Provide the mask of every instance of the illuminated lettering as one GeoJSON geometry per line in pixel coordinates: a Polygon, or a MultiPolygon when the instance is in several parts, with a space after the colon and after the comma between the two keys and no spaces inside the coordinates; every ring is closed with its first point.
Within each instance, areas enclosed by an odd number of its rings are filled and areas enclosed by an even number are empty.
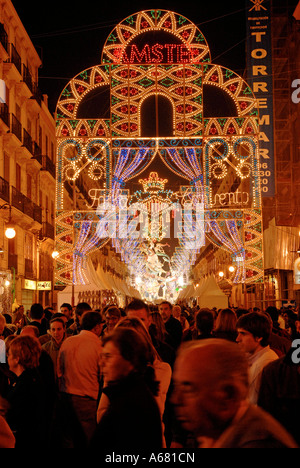
{"type": "Polygon", "coordinates": [[[261,40],[262,36],[263,36],[267,33],[266,32],[262,32],[256,31],[258,32],[254,32],[250,33],[254,36],[255,36],[256,40],[256,42],[262,42],[262,38],[261,40]]]}
{"type": "Polygon", "coordinates": [[[257,101],[258,101],[258,105],[260,109],[263,108],[268,108],[267,98],[258,98],[257,101]]]}
{"type": "Polygon", "coordinates": [[[151,62],[150,55],[150,48],[148,44],[146,44],[143,48],[141,52],[140,52],[135,44],[134,43],[131,47],[131,51],[130,58],[131,63],[134,63],[135,61],[135,57],[139,63],[143,62],[147,62],[147,63],[151,62]]]}
{"type": "Polygon", "coordinates": [[[269,149],[265,148],[260,148],[259,151],[260,157],[264,159],[270,159],[269,153],[269,149]]]}
{"type": "Polygon", "coordinates": [[[253,85],[253,89],[254,93],[263,92],[268,92],[267,87],[267,83],[265,82],[254,82],[253,85]]]}
{"type": "Polygon", "coordinates": [[[264,132],[260,132],[259,135],[259,140],[267,142],[269,142],[269,138],[267,136],[264,132]]]}
{"type": "Polygon", "coordinates": [[[157,58],[152,58],[152,62],[155,63],[161,63],[163,60],[163,54],[161,51],[164,47],[164,46],[160,44],[156,44],[151,48],[152,52],[152,54],[157,58]]]}
{"type": "Polygon", "coordinates": [[[173,50],[177,48],[178,47],[174,44],[165,44],[164,46],[167,50],[167,63],[172,63],[174,62],[173,57],[173,50]]]}
{"type": "Polygon", "coordinates": [[[254,76],[258,76],[259,74],[263,75],[267,75],[268,74],[267,71],[267,67],[264,65],[256,65],[252,67],[253,69],[253,74],[254,76]]]}
{"type": "Polygon", "coordinates": [[[234,205],[247,205],[249,201],[249,194],[246,192],[241,192],[238,190],[235,192],[219,193],[215,194],[214,199],[214,203],[213,201],[212,206],[219,205],[223,206],[234,205]]]}
{"type": "Polygon", "coordinates": [[[182,44],[161,44],[157,43],[153,45],[145,44],[142,49],[139,49],[137,45],[133,44],[129,46],[124,50],[119,47],[115,48],[113,52],[115,59],[115,63],[150,63],[164,63],[168,64],[179,63],[185,63],[196,62],[199,55],[197,48],[189,48],[182,44]]]}
{"type": "Polygon", "coordinates": [[[266,57],[267,55],[267,51],[264,49],[254,49],[253,51],[252,49],[251,55],[253,58],[258,59],[262,59],[266,57]]]}
{"type": "Polygon", "coordinates": [[[259,119],[259,125],[270,125],[270,116],[268,115],[264,115],[260,118],[259,119]]]}

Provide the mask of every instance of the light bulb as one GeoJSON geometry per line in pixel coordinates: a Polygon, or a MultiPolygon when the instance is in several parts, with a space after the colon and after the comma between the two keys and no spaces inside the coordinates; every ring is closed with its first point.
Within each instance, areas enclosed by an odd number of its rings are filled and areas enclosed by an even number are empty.
{"type": "Polygon", "coordinates": [[[6,238],[11,239],[15,238],[16,232],[14,228],[9,226],[9,227],[6,228],[5,233],[6,238]]]}

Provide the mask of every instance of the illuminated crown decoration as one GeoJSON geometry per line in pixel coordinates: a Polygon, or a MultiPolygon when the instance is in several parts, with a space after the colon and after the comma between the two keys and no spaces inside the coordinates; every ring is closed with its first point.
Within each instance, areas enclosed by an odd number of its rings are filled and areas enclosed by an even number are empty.
{"type": "Polygon", "coordinates": [[[139,183],[141,183],[143,187],[144,192],[148,192],[160,190],[163,191],[165,187],[165,185],[168,181],[168,179],[162,179],[158,177],[158,173],[156,172],[151,172],[148,178],[149,179],[139,179],[139,183]]]}

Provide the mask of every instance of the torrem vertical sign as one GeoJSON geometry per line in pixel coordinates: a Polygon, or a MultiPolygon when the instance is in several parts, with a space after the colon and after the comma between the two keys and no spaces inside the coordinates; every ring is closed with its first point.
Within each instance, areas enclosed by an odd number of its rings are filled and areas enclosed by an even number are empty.
{"type": "Polygon", "coordinates": [[[261,188],[263,197],[271,197],[275,195],[274,152],[273,129],[273,92],[272,69],[272,52],[271,29],[271,0],[246,0],[247,30],[247,81],[251,86],[259,104],[260,144],[261,188]]]}

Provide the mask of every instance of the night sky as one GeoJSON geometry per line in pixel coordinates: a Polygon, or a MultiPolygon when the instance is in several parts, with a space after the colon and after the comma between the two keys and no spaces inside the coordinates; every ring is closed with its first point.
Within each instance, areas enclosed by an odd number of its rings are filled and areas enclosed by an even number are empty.
{"type": "Polygon", "coordinates": [[[87,0],[80,2],[68,3],[56,0],[49,2],[44,2],[33,0],[13,0],[13,4],[33,43],[43,62],[42,66],[39,72],[39,86],[43,94],[48,94],[50,112],[54,112],[58,98],[68,81],[82,71],[100,63],[102,49],[108,36],[115,26],[128,16],[142,10],[159,9],[170,10],[182,15],[197,25],[204,35],[210,47],[213,62],[225,66],[239,74],[243,74],[245,66],[246,32],[246,16],[243,0],[194,2],[189,0],[184,2],[170,1],[151,2],[147,1],[131,2],[102,0],[98,2],[87,0]]]}

